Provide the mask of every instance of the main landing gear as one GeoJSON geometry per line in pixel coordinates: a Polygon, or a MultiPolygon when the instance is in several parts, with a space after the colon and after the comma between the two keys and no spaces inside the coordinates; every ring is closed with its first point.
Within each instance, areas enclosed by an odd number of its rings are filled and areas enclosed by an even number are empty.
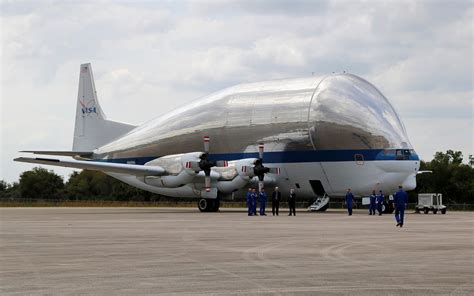
{"type": "Polygon", "coordinates": [[[208,199],[202,198],[198,200],[198,209],[202,212],[217,212],[219,209],[220,204],[220,200],[218,198],[216,199],[208,199]]]}

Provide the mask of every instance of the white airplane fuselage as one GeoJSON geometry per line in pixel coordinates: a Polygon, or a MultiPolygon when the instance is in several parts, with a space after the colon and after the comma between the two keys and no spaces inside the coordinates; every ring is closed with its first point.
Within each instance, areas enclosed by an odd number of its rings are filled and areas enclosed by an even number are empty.
{"type": "MultiPolygon", "coordinates": [[[[372,190],[395,191],[399,184],[408,190],[416,188],[416,174],[419,168],[419,160],[409,143],[403,124],[386,98],[371,84],[355,75],[347,74],[253,83],[235,86],[200,99],[171,113],[164,115],[131,131],[127,134],[95,150],[94,158],[112,162],[143,164],[157,157],[202,150],[201,138],[206,135],[212,138],[210,157],[216,160],[234,160],[257,157],[258,143],[265,143],[264,163],[267,167],[281,167],[281,173],[271,178],[270,186],[278,185],[284,193],[294,188],[300,196],[314,196],[323,190],[330,196],[342,196],[349,187],[357,195],[369,195],[372,190]]],[[[149,185],[133,176],[110,174],[115,177],[134,186],[153,192],[171,196],[190,197],[199,197],[202,179],[179,188],[166,188],[149,185]]],[[[246,190],[246,186],[237,192],[243,194],[246,190]]],[[[232,192],[220,192],[226,195],[232,192]]]]}

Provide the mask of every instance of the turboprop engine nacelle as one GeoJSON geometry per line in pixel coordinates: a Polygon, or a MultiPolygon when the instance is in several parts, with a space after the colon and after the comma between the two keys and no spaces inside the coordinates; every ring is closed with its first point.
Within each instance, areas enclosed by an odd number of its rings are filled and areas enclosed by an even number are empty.
{"type": "Polygon", "coordinates": [[[145,166],[158,166],[164,168],[167,175],[161,176],[147,176],[142,178],[144,183],[152,186],[172,188],[179,187],[192,182],[198,172],[194,169],[186,166],[191,162],[198,162],[203,153],[201,152],[191,152],[191,153],[171,155],[166,156],[155,159],[146,163],[145,166]]]}
{"type": "Polygon", "coordinates": [[[228,165],[230,170],[231,169],[237,172],[235,176],[231,180],[225,181],[218,181],[217,186],[218,190],[224,193],[230,193],[238,190],[242,188],[248,184],[251,179],[249,175],[246,171],[246,167],[253,167],[257,159],[250,158],[248,159],[243,159],[235,161],[229,161],[228,165]]]}

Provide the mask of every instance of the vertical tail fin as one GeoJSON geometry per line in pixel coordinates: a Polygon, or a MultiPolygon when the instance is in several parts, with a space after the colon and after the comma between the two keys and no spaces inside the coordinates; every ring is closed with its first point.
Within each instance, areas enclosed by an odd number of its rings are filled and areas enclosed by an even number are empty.
{"type": "Polygon", "coordinates": [[[123,123],[107,120],[105,115],[98,101],[91,66],[88,62],[80,66],[80,74],[76,113],[75,126],[73,144],[73,151],[91,151],[105,144],[135,128],[135,126],[123,123]]]}

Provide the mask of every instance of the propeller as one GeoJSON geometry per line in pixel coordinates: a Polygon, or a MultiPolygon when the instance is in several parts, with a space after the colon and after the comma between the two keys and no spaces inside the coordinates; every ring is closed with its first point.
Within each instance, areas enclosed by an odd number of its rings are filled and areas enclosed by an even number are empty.
{"type": "Polygon", "coordinates": [[[263,166],[264,145],[265,144],[261,143],[259,145],[259,157],[254,163],[253,169],[252,167],[242,167],[243,172],[248,174],[253,172],[253,175],[258,177],[259,191],[263,189],[264,185],[264,177],[266,173],[279,174],[280,172],[280,168],[270,168],[263,166]]]}
{"type": "Polygon", "coordinates": [[[190,161],[186,163],[186,168],[190,168],[197,171],[201,170],[204,171],[205,177],[205,190],[210,193],[211,190],[211,180],[210,176],[211,172],[211,168],[216,166],[223,167],[228,167],[228,161],[219,161],[209,160],[209,156],[210,136],[204,136],[203,139],[204,149],[204,153],[201,154],[198,162],[190,161]]]}
{"type": "Polygon", "coordinates": [[[211,169],[212,167],[217,165],[216,161],[213,161],[208,159],[209,153],[209,148],[210,140],[209,136],[205,136],[203,137],[204,145],[204,153],[200,156],[199,167],[200,169],[204,171],[205,175],[205,190],[210,193],[211,182],[210,175],[211,169]]]}

